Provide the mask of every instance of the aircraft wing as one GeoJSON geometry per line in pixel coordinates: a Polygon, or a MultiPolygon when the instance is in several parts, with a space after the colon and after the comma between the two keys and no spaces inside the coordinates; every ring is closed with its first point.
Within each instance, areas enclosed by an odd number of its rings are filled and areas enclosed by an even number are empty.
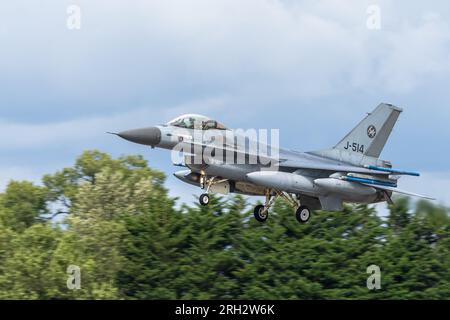
{"type": "Polygon", "coordinates": [[[383,186],[376,185],[363,183],[361,184],[366,185],[377,189],[399,193],[406,195],[423,198],[426,199],[431,200],[435,200],[437,199],[428,196],[414,193],[407,191],[402,190],[395,187],[383,186]]]}
{"type": "MultiPolygon", "coordinates": [[[[246,151],[237,149],[227,146],[222,146],[206,145],[189,141],[181,143],[186,150],[191,150],[190,146],[196,146],[203,149],[207,147],[215,149],[220,149],[224,152],[228,152],[242,155],[247,157],[250,156],[258,158],[266,163],[271,163],[281,167],[296,169],[300,169],[321,170],[333,172],[348,172],[365,174],[376,175],[389,175],[392,173],[362,167],[344,164],[334,161],[325,161],[321,158],[310,155],[303,155],[308,158],[296,158],[291,155],[285,157],[282,153],[278,159],[270,156],[264,155],[263,156],[250,153],[246,151]]],[[[194,154],[194,152],[184,152],[190,154],[194,154]]]]}

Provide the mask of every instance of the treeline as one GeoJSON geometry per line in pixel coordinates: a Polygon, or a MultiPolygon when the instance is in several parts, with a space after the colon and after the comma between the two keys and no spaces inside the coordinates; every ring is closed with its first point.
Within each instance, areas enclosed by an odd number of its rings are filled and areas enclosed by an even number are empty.
{"type": "Polygon", "coordinates": [[[267,222],[262,225],[253,219],[252,208],[243,196],[226,198],[214,197],[207,208],[198,205],[177,207],[164,186],[165,174],[150,168],[141,156],[126,156],[116,159],[97,151],[88,151],[79,157],[74,166],[44,177],[40,186],[24,181],[12,181],[0,196],[0,299],[9,299],[450,299],[450,219],[447,209],[428,202],[419,202],[413,208],[406,198],[398,198],[390,208],[390,215],[383,220],[368,206],[346,206],[344,212],[317,212],[305,226],[296,221],[291,208],[281,201],[276,203],[267,222]],[[381,273],[381,289],[369,290],[366,285],[369,265],[379,266],[381,273]],[[69,265],[79,266],[81,273],[81,289],[73,290],[67,287],[69,265]]]}

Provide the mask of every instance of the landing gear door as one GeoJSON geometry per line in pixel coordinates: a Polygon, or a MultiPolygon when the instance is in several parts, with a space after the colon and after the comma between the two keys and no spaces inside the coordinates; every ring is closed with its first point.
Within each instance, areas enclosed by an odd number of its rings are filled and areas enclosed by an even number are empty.
{"type": "Polygon", "coordinates": [[[226,195],[229,194],[230,190],[230,183],[227,181],[223,181],[225,182],[221,182],[214,184],[211,185],[210,190],[213,193],[218,193],[226,195]]]}

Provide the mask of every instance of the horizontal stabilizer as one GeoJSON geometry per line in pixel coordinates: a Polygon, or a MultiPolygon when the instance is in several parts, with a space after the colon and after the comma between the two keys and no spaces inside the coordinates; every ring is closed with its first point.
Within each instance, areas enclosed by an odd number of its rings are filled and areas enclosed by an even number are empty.
{"type": "Polygon", "coordinates": [[[394,187],[373,185],[365,183],[363,183],[361,184],[367,185],[373,187],[377,189],[399,193],[406,195],[423,198],[426,199],[431,200],[435,200],[437,199],[424,195],[422,195],[406,191],[399,189],[394,187]]]}

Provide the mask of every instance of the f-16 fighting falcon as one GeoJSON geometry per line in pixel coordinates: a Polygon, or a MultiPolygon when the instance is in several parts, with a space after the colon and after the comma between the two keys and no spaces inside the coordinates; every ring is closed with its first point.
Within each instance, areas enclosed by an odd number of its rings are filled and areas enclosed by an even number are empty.
{"type": "Polygon", "coordinates": [[[269,214],[269,210],[276,198],[281,197],[292,205],[297,220],[302,223],[306,223],[314,210],[340,211],[344,202],[371,204],[385,201],[392,203],[391,197],[394,192],[431,199],[431,198],[398,189],[397,182],[401,175],[419,176],[419,173],[394,169],[389,161],[378,159],[402,110],[394,105],[382,103],[331,149],[307,152],[301,152],[283,149],[268,143],[253,143],[255,138],[229,129],[219,122],[204,116],[191,114],[183,115],[163,125],[120,132],[118,136],[129,141],[149,146],[173,150],[173,154],[181,155],[183,160],[175,165],[185,166],[187,170],[177,171],[174,175],[182,181],[201,188],[205,191],[199,199],[201,205],[208,205],[210,192],[225,194],[232,193],[265,196],[265,204],[254,207],[254,215],[257,221],[265,223],[269,214]],[[268,148],[270,152],[261,152],[268,148]]]}

